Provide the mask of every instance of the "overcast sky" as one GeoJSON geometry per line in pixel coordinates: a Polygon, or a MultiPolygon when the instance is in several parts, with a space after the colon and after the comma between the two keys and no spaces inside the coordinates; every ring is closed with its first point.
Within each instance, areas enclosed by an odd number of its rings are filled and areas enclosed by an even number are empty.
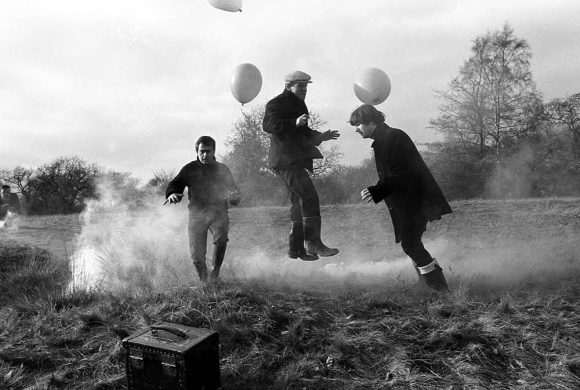
{"type": "Polygon", "coordinates": [[[434,132],[428,128],[428,121],[436,116],[439,102],[434,91],[445,89],[469,55],[473,39],[508,23],[515,29],[515,36],[528,40],[533,54],[532,69],[539,89],[547,100],[580,92],[580,2],[576,0],[527,1],[489,0],[438,1],[358,0],[244,0],[241,14],[214,9],[206,0],[62,0],[36,1],[20,0],[3,3],[0,15],[0,168],[10,169],[18,165],[33,168],[62,156],[75,155],[109,169],[148,179],[158,170],[176,171],[195,157],[193,144],[198,135],[211,135],[218,141],[218,155],[225,153],[224,142],[242,111],[263,104],[283,90],[283,75],[297,68],[310,74],[313,80],[306,100],[309,110],[318,112],[330,128],[341,131],[340,145],[344,164],[356,164],[370,155],[370,141],[361,139],[346,122],[352,110],[360,104],[353,92],[353,81],[366,67],[379,67],[389,75],[392,85],[391,96],[377,107],[386,114],[389,125],[404,129],[418,143],[435,140],[434,132]],[[242,108],[230,92],[230,77],[236,65],[249,62],[259,67],[264,82],[258,96],[242,108]]]}

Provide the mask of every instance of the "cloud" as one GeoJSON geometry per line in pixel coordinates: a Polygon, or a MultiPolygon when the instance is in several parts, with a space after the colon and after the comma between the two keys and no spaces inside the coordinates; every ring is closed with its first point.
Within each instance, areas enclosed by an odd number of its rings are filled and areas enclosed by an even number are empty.
{"type": "Polygon", "coordinates": [[[378,107],[385,112],[390,123],[407,131],[417,143],[433,140],[435,135],[425,127],[438,111],[434,89],[444,89],[468,55],[473,38],[511,22],[519,37],[528,38],[535,56],[534,69],[540,90],[545,88],[549,97],[572,94],[580,50],[574,43],[580,28],[573,18],[580,6],[571,1],[511,3],[503,1],[386,2],[345,0],[334,3],[299,0],[288,2],[245,2],[243,13],[222,12],[203,1],[106,1],[91,3],[62,0],[54,2],[30,1],[6,4],[0,17],[0,50],[5,54],[0,63],[0,168],[10,168],[16,165],[35,166],[62,155],[75,154],[102,165],[146,178],[159,169],[173,169],[192,159],[191,144],[200,134],[212,134],[221,146],[242,109],[228,91],[231,71],[240,63],[253,62],[262,71],[263,83],[260,95],[246,107],[263,104],[282,90],[283,75],[296,68],[311,73],[315,82],[309,90],[307,104],[327,121],[329,127],[344,131],[340,140],[346,163],[354,164],[368,156],[367,148],[344,122],[358,103],[351,89],[356,74],[369,66],[379,66],[390,75],[393,87],[390,98],[378,107]]]}

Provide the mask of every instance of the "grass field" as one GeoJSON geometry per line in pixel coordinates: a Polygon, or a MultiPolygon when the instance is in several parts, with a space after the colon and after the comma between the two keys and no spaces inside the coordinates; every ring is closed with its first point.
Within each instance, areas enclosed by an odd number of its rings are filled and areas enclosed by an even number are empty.
{"type": "Polygon", "coordinates": [[[0,317],[0,389],[126,389],[121,340],[154,320],[214,329],[220,335],[220,360],[223,389],[580,389],[580,198],[509,201],[467,201],[451,203],[455,213],[429,225],[423,241],[445,270],[452,292],[447,295],[430,294],[415,285],[416,274],[399,246],[395,245],[385,205],[330,206],[323,209],[323,237],[327,245],[341,248],[339,256],[310,263],[285,258],[288,231],[287,208],[232,208],[230,238],[221,284],[202,286],[196,280],[188,254],[184,205],[165,207],[156,204],[138,215],[122,208],[94,205],[83,215],[51,217],[21,217],[16,229],[0,231],[0,275],[2,286],[0,317]]]}

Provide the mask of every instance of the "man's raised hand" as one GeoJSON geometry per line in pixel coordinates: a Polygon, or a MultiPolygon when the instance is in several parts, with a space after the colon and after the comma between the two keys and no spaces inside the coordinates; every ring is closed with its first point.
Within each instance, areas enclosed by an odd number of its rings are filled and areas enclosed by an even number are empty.
{"type": "Polygon", "coordinates": [[[304,127],[308,126],[309,115],[308,114],[304,114],[297,118],[296,122],[296,126],[299,127],[304,127]]]}

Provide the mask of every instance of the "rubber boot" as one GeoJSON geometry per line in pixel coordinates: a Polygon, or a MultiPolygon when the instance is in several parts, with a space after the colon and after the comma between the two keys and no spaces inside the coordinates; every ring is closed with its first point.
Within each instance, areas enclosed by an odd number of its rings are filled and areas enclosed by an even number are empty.
{"type": "Polygon", "coordinates": [[[422,275],[423,280],[427,286],[437,291],[442,292],[448,292],[449,290],[446,280],[441,267],[440,267],[435,259],[430,263],[426,266],[422,267],[417,267],[422,275]]]}
{"type": "Polygon", "coordinates": [[[214,244],[213,253],[212,258],[213,256],[213,268],[210,277],[212,281],[218,281],[220,269],[223,262],[227,246],[227,243],[221,243],[219,244],[214,244]]]}
{"type": "Polygon", "coordinates": [[[204,284],[207,280],[208,276],[207,267],[205,261],[206,260],[201,261],[197,260],[199,261],[194,260],[194,265],[198,274],[200,281],[204,282],[204,284]]]}
{"type": "Polygon", "coordinates": [[[418,265],[413,261],[412,260],[413,266],[417,274],[419,281],[419,283],[424,283],[424,279],[423,276],[420,271],[418,265]]]}
{"type": "Polygon", "coordinates": [[[317,255],[322,257],[326,257],[335,255],[339,253],[339,250],[336,248],[330,248],[325,246],[321,240],[321,217],[303,217],[304,225],[304,234],[306,245],[306,250],[307,254],[312,255],[317,255]]]}
{"type": "Polygon", "coordinates": [[[306,250],[304,247],[304,229],[302,221],[292,221],[292,225],[291,230],[289,237],[289,245],[288,256],[294,259],[299,258],[305,261],[314,261],[320,258],[315,254],[307,254],[306,250]]]}

